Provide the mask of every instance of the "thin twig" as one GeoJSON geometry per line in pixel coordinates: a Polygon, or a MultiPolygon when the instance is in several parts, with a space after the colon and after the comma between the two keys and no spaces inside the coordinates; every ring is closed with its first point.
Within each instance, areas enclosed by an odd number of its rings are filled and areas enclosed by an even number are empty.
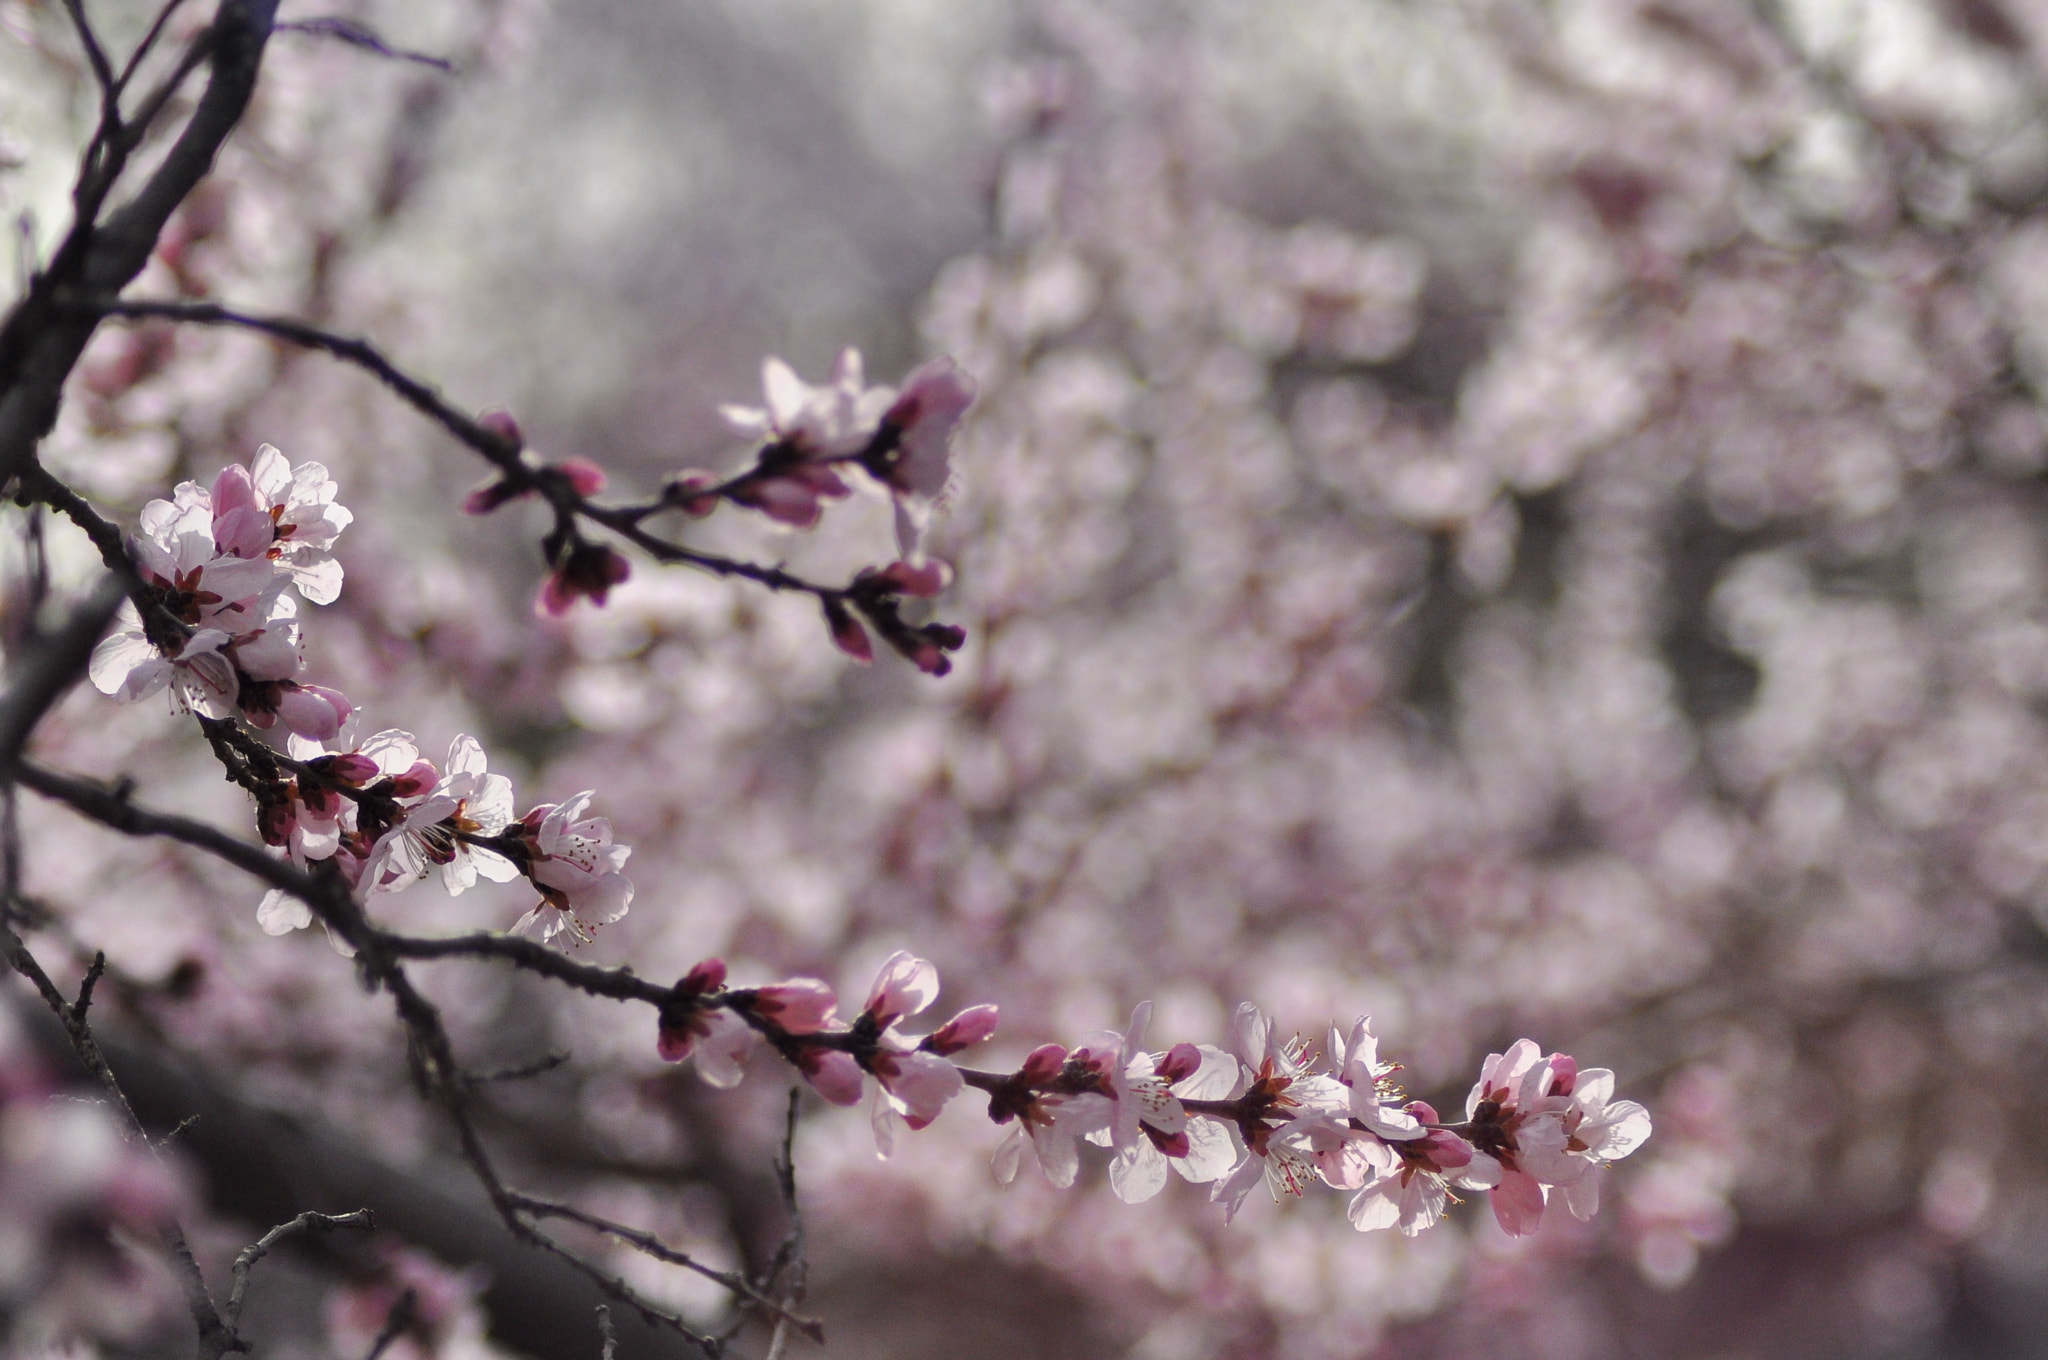
{"type": "Polygon", "coordinates": [[[455,72],[454,63],[448,59],[417,51],[392,46],[372,29],[356,20],[338,16],[323,16],[309,19],[283,22],[276,25],[276,32],[293,32],[334,39],[355,47],[389,58],[425,65],[447,73],[455,72]]]}
{"type": "Polygon", "coordinates": [[[601,1351],[600,1360],[615,1360],[617,1339],[609,1307],[599,1303],[595,1308],[596,1317],[601,1339],[601,1351]]]}
{"type": "Polygon", "coordinates": [[[224,1320],[231,1333],[237,1328],[245,1302],[253,1267],[279,1243],[290,1237],[309,1230],[333,1231],[345,1228],[367,1230],[374,1228],[374,1217],[370,1210],[362,1209],[343,1215],[331,1215],[308,1211],[287,1222],[274,1227],[238,1254],[231,1268],[232,1287],[224,1312],[224,1320]]]}
{"type": "Polygon", "coordinates": [[[147,32],[132,53],[115,83],[117,96],[123,91],[160,38],[169,21],[183,4],[185,0],[166,0],[159,10],[147,32]]]}
{"type": "Polygon", "coordinates": [[[725,1288],[746,1301],[799,1329],[812,1340],[823,1341],[822,1326],[816,1321],[795,1315],[758,1290],[740,1273],[709,1266],[668,1245],[654,1235],[559,1202],[515,1194],[514,1201],[520,1209],[538,1218],[561,1218],[615,1238],[660,1261],[687,1269],[725,1288]]]}

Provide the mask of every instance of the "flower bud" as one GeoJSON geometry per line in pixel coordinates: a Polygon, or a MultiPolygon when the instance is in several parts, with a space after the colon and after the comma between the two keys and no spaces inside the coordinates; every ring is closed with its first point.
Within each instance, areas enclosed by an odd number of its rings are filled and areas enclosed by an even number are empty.
{"type": "Polygon", "coordinates": [[[482,413],[477,420],[479,426],[507,444],[515,451],[524,447],[523,433],[516,421],[510,413],[501,409],[493,409],[482,413]]]}
{"type": "Polygon", "coordinates": [[[926,1038],[920,1046],[942,1056],[948,1056],[987,1039],[995,1033],[998,1020],[998,1006],[985,1003],[964,1009],[926,1038]]]}
{"type": "Polygon", "coordinates": [[[862,664],[870,664],[874,658],[872,644],[864,627],[846,608],[835,599],[826,596],[821,601],[833,642],[845,653],[862,664]]]}
{"type": "Polygon", "coordinates": [[[1175,1045],[1158,1059],[1154,1073],[1170,1086],[1179,1082],[1194,1074],[1201,1067],[1202,1055],[1195,1044],[1183,1042],[1175,1045]]]}
{"type": "Polygon", "coordinates": [[[1066,1048],[1057,1044],[1047,1044],[1030,1052],[1019,1071],[1029,1085],[1042,1085],[1055,1079],[1064,1067],[1068,1056],[1066,1048]]]}
{"type": "Polygon", "coordinates": [[[602,468],[590,460],[577,456],[571,456],[554,465],[580,496],[587,497],[601,493],[608,483],[608,477],[602,468]]]}

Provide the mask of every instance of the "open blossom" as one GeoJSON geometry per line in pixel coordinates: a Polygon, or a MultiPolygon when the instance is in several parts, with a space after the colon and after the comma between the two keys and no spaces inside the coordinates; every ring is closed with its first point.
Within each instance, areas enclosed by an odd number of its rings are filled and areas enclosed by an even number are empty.
{"type": "Polygon", "coordinates": [[[951,447],[953,436],[976,395],[976,382],[949,358],[941,356],[915,369],[882,417],[881,436],[862,460],[862,466],[894,495],[896,535],[905,560],[913,565],[923,562],[921,543],[935,506],[945,495],[952,480],[951,447]]]}
{"type": "Polygon", "coordinates": [[[220,555],[275,562],[310,603],[325,604],[337,599],[344,576],[331,550],[340,533],[353,521],[352,513],[334,501],[338,488],[323,465],[311,461],[292,466],[274,446],[263,444],[247,469],[231,464],[218,474],[210,491],[211,531],[220,555]]]}
{"type": "Polygon", "coordinates": [[[1335,1079],[1314,1069],[1299,1038],[1281,1041],[1265,1014],[1247,1002],[1238,1008],[1234,1028],[1241,1070],[1234,1096],[1246,1104],[1249,1112],[1242,1126],[1246,1155],[1234,1171],[1216,1184],[1211,1197],[1224,1205],[1227,1219],[1234,1216],[1252,1185],[1263,1179],[1276,1203],[1283,1193],[1298,1196],[1319,1176],[1310,1134],[1330,1116],[1349,1109],[1348,1091],[1335,1079]]]}
{"type": "Polygon", "coordinates": [[[1582,1220],[1591,1219],[1599,1204],[1599,1169],[1630,1154],[1651,1135],[1651,1118],[1637,1102],[1612,1099],[1616,1076],[1602,1067],[1580,1071],[1570,1056],[1553,1054],[1545,1061],[1536,1094],[1525,1106],[1523,1121],[1516,1133],[1518,1163],[1535,1181],[1561,1189],[1569,1212],[1582,1220]]]}
{"type": "MultiPolygon", "coordinates": [[[[295,734],[287,740],[291,755],[308,767],[306,776],[290,783],[287,803],[266,821],[259,817],[268,843],[285,845],[292,860],[302,867],[309,860],[332,859],[348,882],[356,884],[375,843],[390,826],[376,819],[388,813],[394,825],[406,808],[426,798],[441,780],[433,764],[420,759],[413,735],[395,728],[377,732],[346,753],[328,753],[317,743],[295,734]],[[342,786],[379,795],[371,807],[342,796],[328,786],[342,786]]],[[[312,914],[302,901],[274,888],[258,906],[258,923],[268,934],[281,935],[311,924],[312,914]]]]}
{"type": "MultiPolygon", "coordinates": [[[[1413,1237],[1440,1220],[1449,1199],[1450,1184],[1475,1190],[1497,1185],[1501,1167],[1490,1158],[1476,1155],[1470,1145],[1449,1130],[1434,1129],[1418,1137],[1383,1145],[1389,1154],[1350,1202],[1347,1215],[1360,1232],[1393,1227],[1413,1237]]],[[[1405,1111],[1420,1124],[1436,1124],[1436,1111],[1424,1102],[1412,1102],[1405,1111]]]]}
{"type": "Polygon", "coordinates": [[[939,986],[935,965],[900,950],[883,963],[858,1023],[875,1031],[876,1048],[866,1062],[878,1083],[872,1119],[879,1154],[886,1157],[892,1151],[896,1126],[902,1123],[914,1131],[927,1127],[964,1085],[958,1069],[938,1052],[900,1034],[899,1022],[924,1012],[937,997],[939,986]]]}
{"type": "Polygon", "coordinates": [[[1109,1125],[1113,1109],[1111,1098],[1095,1090],[1043,1090],[1066,1074],[1068,1053],[1061,1045],[1047,1044],[1028,1055],[1009,1091],[991,1098],[990,1113],[997,1123],[1016,1122],[991,1157],[996,1178],[1005,1186],[1014,1180],[1026,1145],[1032,1149],[1048,1182],[1056,1188],[1070,1187],[1079,1171],[1078,1140],[1109,1125]]]}
{"type": "Polygon", "coordinates": [[[744,1063],[759,1041],[759,1035],[729,1007],[706,1003],[705,998],[723,988],[727,973],[723,960],[713,958],[692,967],[660,1012],[657,1051],[663,1062],[678,1062],[695,1057],[698,1076],[713,1087],[728,1089],[738,1084],[744,1075],[744,1063]]]}
{"type": "Polygon", "coordinates": [[[239,687],[232,662],[224,654],[232,636],[221,629],[200,629],[192,633],[175,653],[167,655],[146,637],[140,617],[126,604],[114,631],[97,645],[90,662],[89,677],[97,689],[123,702],[137,702],[169,689],[176,709],[215,719],[227,717],[233,710],[239,687]]]}
{"type": "Polygon", "coordinates": [[[583,818],[595,791],[583,791],[562,804],[543,804],[527,812],[520,831],[528,849],[527,874],[544,899],[514,925],[513,934],[532,934],[545,941],[566,930],[579,941],[587,942],[596,926],[622,919],[631,903],[635,889],[621,870],[632,852],[630,847],[614,844],[612,827],[607,817],[583,818]]]}
{"type": "Polygon", "coordinates": [[[370,855],[365,877],[372,891],[400,891],[439,866],[448,892],[456,895],[473,885],[479,875],[502,883],[518,876],[518,868],[496,851],[466,842],[462,837],[494,838],[510,824],[513,807],[511,784],[504,776],[488,774],[486,755],[474,738],[462,733],[451,743],[446,769],[439,784],[381,836],[370,855]]]}
{"type": "Polygon", "coordinates": [[[1229,1173],[1240,1157],[1227,1125],[1211,1120],[1190,1118],[1180,1099],[1225,1099],[1232,1095],[1239,1073],[1238,1062],[1218,1048],[1182,1043],[1162,1055],[1144,1052],[1143,1039],[1150,1020],[1151,1002],[1138,1005],[1116,1050],[1115,1061],[1104,1074],[1115,1106],[1109,1127],[1089,1134],[1089,1141],[1117,1149],[1108,1169],[1112,1190],[1128,1204],[1148,1201],[1164,1187],[1170,1168],[1194,1183],[1209,1183],[1229,1173]]]}
{"type": "Polygon", "coordinates": [[[847,348],[839,356],[828,384],[817,386],[807,385],[783,359],[765,359],[762,372],[765,408],[723,405],[719,412],[733,430],[744,436],[786,446],[807,459],[825,459],[858,453],[866,446],[897,396],[891,388],[866,388],[859,350],[847,348]]]}

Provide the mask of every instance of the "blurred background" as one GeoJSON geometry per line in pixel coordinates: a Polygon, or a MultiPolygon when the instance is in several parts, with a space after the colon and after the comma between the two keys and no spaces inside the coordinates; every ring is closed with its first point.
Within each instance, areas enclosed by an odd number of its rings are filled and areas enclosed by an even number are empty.
{"type": "MultiPolygon", "coordinates": [[[[719,954],[743,983],[809,972],[856,994],[896,947],[935,959],[953,1005],[1000,1003],[996,1064],[1159,1003],[1152,1041],[1221,1042],[1240,999],[1307,1033],[1369,1013],[1412,1093],[1457,1106],[1482,1056],[1523,1034],[1616,1072],[1658,1122],[1587,1225],[1560,1214],[1515,1243],[1474,1203],[1421,1239],[1353,1233],[1334,1194],[1222,1218],[1192,1185],[1126,1207],[1091,1161],[1071,1192],[992,1180],[997,1133],[967,1100],[880,1163],[861,1112],[806,1108],[796,1147],[825,1353],[836,1357],[2026,1356],[2048,1351],[2048,170],[2048,8],[2031,0],[1124,0],[505,0],[354,8],[396,44],[454,58],[454,76],[293,33],[275,39],[256,109],[139,289],[297,312],[375,341],[464,406],[509,408],[542,454],[593,457],[634,497],[680,468],[741,465],[716,405],[756,400],[764,353],[818,382],[849,343],[881,382],[947,352],[982,382],[933,549],[959,569],[939,612],[971,636],[951,677],[847,664],[808,604],[642,563],[604,610],[535,622],[539,513],[457,514],[482,467],[359,374],[240,335],[111,328],[94,343],[45,460],[119,515],[266,442],[330,465],[358,519],[341,541],[345,594],[306,623],[314,672],[432,752],[476,732],[528,803],[592,788],[633,852],[634,910],[578,955],[664,979],[719,954]]],[[[253,884],[165,847],[122,843],[25,803],[37,951],[69,978],[107,951],[103,1020],[170,1123],[209,1110],[182,1140],[193,1221],[216,1269],[268,1222],[377,1191],[426,1208],[373,1245],[266,1262],[250,1315],[262,1351],[359,1357],[407,1280],[437,1301],[393,1355],[596,1353],[595,1329],[489,1249],[445,1129],[411,1092],[397,1027],[319,937],[262,935],[253,884]]],[[[516,1176],[729,1264],[764,1259],[783,1232],[770,1169],[786,1082],[768,1062],[730,1094],[655,1060],[652,1019],[474,966],[420,970],[478,1066],[568,1051],[559,1069],[489,1093],[489,1131],[516,1176]]],[[[93,101],[57,4],[0,2],[0,194],[19,264],[54,241],[93,101]]],[[[17,1353],[150,1354],[189,1346],[189,1325],[142,1254],[10,1276],[0,1251],[0,1303],[17,1353]]],[[[183,722],[81,692],[43,730],[41,756],[246,829],[248,810],[183,722]]],[[[885,511],[855,500],[795,537],[724,509],[692,541],[836,577],[891,554],[885,511]]],[[[386,901],[391,922],[421,932],[511,925],[523,895],[427,886],[386,901]]],[[[715,1322],[719,1292],[621,1253],[634,1284],[715,1322]]],[[[89,577],[86,545],[55,524],[41,538],[62,579],[89,577]]],[[[99,0],[118,48],[151,11],[99,0]]],[[[10,509],[10,577],[32,530],[10,509]]]]}

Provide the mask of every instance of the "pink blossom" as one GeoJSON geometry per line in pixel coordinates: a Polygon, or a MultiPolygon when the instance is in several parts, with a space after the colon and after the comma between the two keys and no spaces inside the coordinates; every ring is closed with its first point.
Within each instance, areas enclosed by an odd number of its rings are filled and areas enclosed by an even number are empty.
{"type": "Polygon", "coordinates": [[[559,617],[567,613],[579,599],[587,598],[596,606],[604,606],[611,588],[624,582],[630,575],[630,564],[623,556],[605,545],[576,542],[544,581],[536,597],[535,612],[542,617],[559,617]]]}
{"type": "Polygon", "coordinates": [[[621,870],[632,852],[630,847],[614,844],[612,826],[607,818],[583,818],[595,791],[583,791],[561,805],[543,804],[527,812],[521,830],[529,851],[526,872],[544,898],[513,927],[514,934],[534,934],[544,942],[565,929],[581,942],[587,942],[596,926],[622,919],[631,903],[635,889],[621,870]]]}
{"type": "MultiPolygon", "coordinates": [[[[1499,1166],[1489,1158],[1475,1156],[1471,1147],[1455,1134],[1438,1128],[1418,1137],[1384,1145],[1392,1156],[1349,1202],[1348,1217],[1360,1232],[1395,1227],[1411,1238],[1432,1225],[1442,1217],[1451,1182],[1463,1188],[1484,1189],[1498,1182],[1499,1166]]],[[[1419,1100],[1408,1105],[1407,1112],[1421,1124],[1437,1123],[1436,1110],[1419,1100]]]]}
{"type": "Polygon", "coordinates": [[[822,1031],[829,1025],[836,1012],[836,994],[826,982],[811,978],[798,978],[755,989],[750,1005],[753,1010],[791,1034],[810,1034],[822,1031]]]}
{"type": "Polygon", "coordinates": [[[486,755],[473,737],[460,733],[451,744],[445,773],[430,794],[407,810],[401,820],[383,834],[370,853],[366,877],[373,891],[399,891],[440,866],[444,883],[451,895],[467,890],[479,875],[502,883],[518,876],[518,868],[497,852],[467,842],[460,837],[495,837],[509,825],[514,801],[509,779],[488,773],[486,755]]]}
{"type": "Polygon", "coordinates": [[[231,464],[217,475],[211,492],[212,534],[221,555],[274,561],[310,603],[329,604],[339,595],[344,573],[331,550],[340,533],[354,520],[351,512],[333,501],[338,489],[323,465],[310,461],[293,467],[274,446],[263,444],[247,469],[231,464]]]}
{"type": "Polygon", "coordinates": [[[1636,1102],[1612,1100],[1615,1075],[1604,1067],[1578,1071],[1570,1058],[1555,1054],[1550,1061],[1551,1078],[1517,1132],[1517,1160],[1533,1180],[1562,1189],[1568,1210],[1581,1220],[1590,1219],[1599,1207],[1599,1169],[1634,1152],[1652,1133],[1649,1112],[1636,1102]]]}
{"type": "Polygon", "coordinates": [[[996,1032],[1000,1011],[995,1004],[984,1003],[964,1009],[923,1040],[921,1046],[942,1056],[947,1056],[984,1041],[996,1032]]]}
{"type": "Polygon", "coordinates": [[[899,495],[930,502],[941,499],[951,479],[950,446],[954,434],[977,393],[977,383],[947,356],[927,361],[907,377],[902,390],[882,417],[882,425],[894,435],[894,450],[885,458],[865,460],[870,471],[899,495]]]}
{"type": "Polygon", "coordinates": [[[878,1082],[872,1121],[879,1155],[887,1157],[893,1147],[895,1126],[900,1122],[917,1131],[933,1123],[945,1104],[963,1089],[961,1074],[949,1060],[898,1033],[897,1024],[928,1009],[939,992],[939,978],[933,963],[899,950],[884,962],[870,992],[859,1024],[876,1032],[876,1049],[866,1062],[878,1082]]]}
{"type": "Polygon", "coordinates": [[[1079,1170],[1078,1140],[1109,1125],[1113,1102],[1105,1095],[1094,1092],[1047,1092],[1037,1089],[1061,1077],[1068,1058],[1067,1050],[1055,1043],[1039,1047],[1028,1055],[1019,1072],[1025,1095],[1020,1105],[996,1115],[998,1122],[1016,1122],[992,1155],[992,1167],[999,1182],[1007,1186],[1014,1180],[1026,1145],[1032,1149],[1048,1182],[1056,1188],[1071,1186],[1079,1170]]]}
{"type": "Polygon", "coordinates": [[[720,413],[731,428],[745,437],[785,445],[807,459],[824,459],[857,453],[866,446],[881,419],[897,397],[890,388],[867,389],[859,351],[849,348],[841,352],[828,385],[814,387],[804,383],[787,363],[776,357],[764,360],[762,376],[766,407],[721,406],[720,413]]]}

